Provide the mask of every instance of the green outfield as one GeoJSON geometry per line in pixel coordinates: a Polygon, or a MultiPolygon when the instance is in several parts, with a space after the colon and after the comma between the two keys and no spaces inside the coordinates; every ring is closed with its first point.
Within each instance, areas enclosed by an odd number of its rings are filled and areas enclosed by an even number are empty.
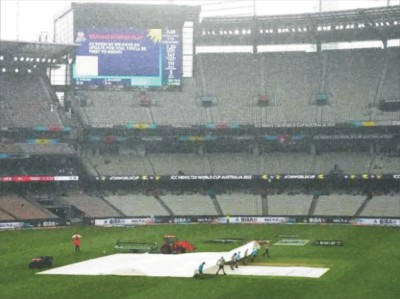
{"type": "Polygon", "coordinates": [[[0,299],[22,298],[43,299],[82,298],[109,299],[158,298],[189,299],[202,298],[206,299],[217,298],[223,299],[236,298],[291,298],[295,299],[308,298],[326,299],[331,298],[373,299],[380,298],[399,298],[400,290],[400,229],[392,227],[369,227],[325,225],[167,225],[126,228],[119,227],[105,228],[90,226],[35,230],[0,231],[0,244],[1,267],[0,276],[0,299]],[[50,255],[54,257],[53,267],[56,267],[115,253],[114,245],[119,239],[141,242],[155,242],[162,244],[162,234],[176,234],[180,240],[187,240],[197,245],[197,251],[227,251],[237,247],[237,243],[205,242],[210,240],[224,238],[241,238],[245,240],[266,239],[275,243],[283,239],[287,240],[284,245],[273,245],[270,250],[271,258],[258,257],[256,263],[274,265],[302,265],[331,268],[320,278],[309,278],[246,276],[206,276],[202,279],[123,276],[86,276],[34,275],[41,270],[28,270],[28,264],[33,257],[41,255],[50,255]],[[345,246],[313,246],[314,240],[342,240],[345,246]],[[75,254],[71,236],[75,233],[82,235],[81,254],[75,254]],[[310,240],[304,246],[300,240],[310,240]],[[295,245],[290,245],[292,239],[295,245]]]}

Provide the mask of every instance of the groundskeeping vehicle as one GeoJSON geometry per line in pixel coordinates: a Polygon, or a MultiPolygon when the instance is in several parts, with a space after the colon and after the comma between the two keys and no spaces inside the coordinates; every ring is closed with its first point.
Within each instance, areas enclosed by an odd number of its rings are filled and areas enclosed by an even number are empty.
{"type": "Polygon", "coordinates": [[[51,256],[39,256],[32,258],[32,259],[28,266],[30,268],[28,269],[42,268],[51,267],[53,262],[53,257],[51,256]]]}
{"type": "Polygon", "coordinates": [[[164,254],[178,254],[182,253],[191,252],[195,250],[195,246],[191,243],[187,241],[181,240],[183,241],[178,241],[176,236],[174,235],[163,235],[164,243],[160,248],[160,252],[164,254]]]}

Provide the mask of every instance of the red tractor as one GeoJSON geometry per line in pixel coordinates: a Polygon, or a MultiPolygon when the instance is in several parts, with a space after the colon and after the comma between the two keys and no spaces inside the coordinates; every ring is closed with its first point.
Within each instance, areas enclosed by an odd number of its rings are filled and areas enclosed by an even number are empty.
{"type": "Polygon", "coordinates": [[[160,248],[160,252],[164,254],[172,254],[172,253],[176,254],[190,252],[195,250],[195,246],[189,242],[187,241],[177,241],[177,239],[175,235],[163,235],[164,243],[160,248]]]}

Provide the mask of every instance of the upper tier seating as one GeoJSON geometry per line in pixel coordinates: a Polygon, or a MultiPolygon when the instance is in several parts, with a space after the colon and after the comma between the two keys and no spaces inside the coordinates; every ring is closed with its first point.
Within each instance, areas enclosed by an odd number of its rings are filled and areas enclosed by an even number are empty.
{"type": "Polygon", "coordinates": [[[52,101],[52,96],[55,92],[49,89],[47,79],[44,77],[31,74],[24,75],[20,74],[9,74],[5,73],[0,75],[0,80],[1,100],[7,104],[1,104],[0,125],[8,127],[29,128],[37,126],[54,127],[59,128],[64,126],[57,111],[57,104],[52,101]]]}

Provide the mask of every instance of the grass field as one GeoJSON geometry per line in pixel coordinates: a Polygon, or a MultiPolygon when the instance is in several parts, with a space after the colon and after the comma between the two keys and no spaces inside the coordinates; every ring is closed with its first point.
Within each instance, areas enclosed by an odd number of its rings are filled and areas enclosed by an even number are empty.
{"type": "Polygon", "coordinates": [[[127,228],[116,227],[106,228],[90,226],[37,230],[0,231],[0,299],[23,298],[53,299],[72,298],[121,299],[140,298],[207,299],[218,298],[222,299],[235,298],[291,298],[295,299],[308,298],[326,299],[331,298],[373,299],[380,298],[389,299],[400,298],[400,229],[391,227],[376,227],[301,225],[162,225],[154,226],[127,228]],[[114,253],[114,246],[117,239],[121,239],[162,243],[162,234],[176,234],[180,240],[189,240],[197,246],[197,251],[227,251],[238,246],[237,244],[210,244],[203,241],[219,238],[269,239],[276,242],[283,235],[297,235],[301,239],[311,240],[306,246],[271,246],[271,259],[259,257],[257,262],[273,265],[301,265],[330,267],[329,271],[319,279],[310,278],[243,276],[207,276],[203,279],[124,276],[85,276],[35,275],[39,270],[27,269],[31,258],[40,255],[54,255],[54,267],[98,257],[114,253]],[[345,247],[335,247],[313,246],[311,242],[317,239],[344,240],[345,247]],[[70,237],[76,232],[82,235],[81,254],[76,254],[70,237]]]}

